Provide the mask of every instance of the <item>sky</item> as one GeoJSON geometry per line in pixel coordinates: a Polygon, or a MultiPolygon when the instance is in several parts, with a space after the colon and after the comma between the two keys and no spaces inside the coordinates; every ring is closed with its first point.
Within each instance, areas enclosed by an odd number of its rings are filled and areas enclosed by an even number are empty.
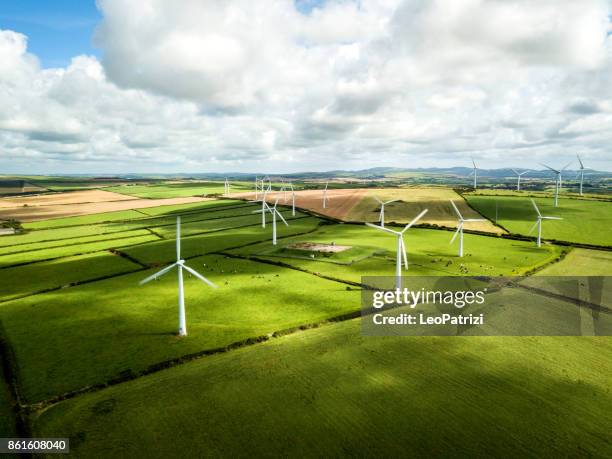
{"type": "Polygon", "coordinates": [[[0,5],[0,174],[260,172],[280,173],[378,167],[442,167],[471,165],[472,155],[481,168],[513,167],[541,169],[540,163],[562,166],[580,155],[587,167],[612,171],[612,2],[608,0],[455,0],[451,2],[440,0],[192,0],[86,1],[4,0],[0,5]]]}

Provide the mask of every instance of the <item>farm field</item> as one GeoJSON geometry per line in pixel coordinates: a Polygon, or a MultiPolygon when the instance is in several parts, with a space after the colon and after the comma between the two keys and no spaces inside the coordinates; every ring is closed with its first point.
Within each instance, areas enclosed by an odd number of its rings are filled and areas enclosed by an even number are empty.
{"type": "MultiPolygon", "coordinates": [[[[360,282],[361,276],[393,276],[395,271],[396,238],[368,227],[360,225],[340,225],[324,225],[313,233],[295,238],[289,238],[276,248],[263,244],[254,245],[229,251],[235,255],[259,258],[273,262],[280,262],[309,271],[352,282],[360,282]],[[314,258],[307,252],[287,251],[284,246],[299,242],[310,242],[362,248],[370,252],[359,251],[352,256],[354,252],[349,251],[331,255],[327,254],[313,253],[314,258]]],[[[465,246],[466,254],[463,258],[457,257],[457,246],[449,244],[453,232],[414,228],[409,230],[405,236],[410,268],[404,275],[434,276],[449,275],[485,275],[489,276],[510,275],[520,275],[553,261],[560,256],[562,249],[554,246],[550,246],[539,249],[532,243],[470,234],[465,234],[465,246]]]]}
{"type": "MultiPolygon", "coordinates": [[[[612,226],[612,202],[559,198],[559,206],[555,209],[551,198],[534,198],[542,215],[562,217],[563,221],[544,221],[543,226],[543,239],[606,246],[612,246],[612,234],[609,230],[612,226]]],[[[529,198],[481,196],[465,196],[469,204],[490,219],[495,219],[496,200],[497,204],[498,223],[512,233],[526,235],[536,220],[536,213],[529,198]]]]}
{"type": "Polygon", "coordinates": [[[202,202],[206,198],[190,197],[163,199],[138,199],[112,192],[100,190],[89,190],[61,193],[54,193],[32,196],[27,196],[12,198],[8,197],[0,198],[0,219],[15,219],[24,222],[83,215],[122,211],[133,209],[202,202]]]}
{"type": "Polygon", "coordinates": [[[0,318],[20,364],[20,377],[23,395],[30,403],[92,384],[102,383],[127,371],[139,371],[158,362],[203,350],[226,346],[234,342],[311,322],[321,321],[359,308],[359,292],[347,290],[336,283],[293,270],[282,270],[277,267],[213,255],[188,260],[187,264],[220,285],[218,290],[211,289],[194,278],[186,280],[186,301],[191,333],[184,339],[176,338],[176,275],[169,275],[155,283],[139,286],[137,282],[154,271],[135,273],[102,281],[4,303],[0,311],[0,318]]]}
{"type": "Polygon", "coordinates": [[[577,248],[573,248],[560,262],[550,265],[543,270],[537,273],[537,275],[554,276],[565,276],[569,275],[574,276],[612,276],[612,252],[577,248]]]}
{"type": "MultiPolygon", "coordinates": [[[[468,422],[464,454],[483,446],[479,430],[501,439],[489,452],[501,454],[513,446],[525,449],[535,435],[561,449],[580,438],[580,447],[589,452],[601,447],[599,407],[609,399],[599,375],[585,373],[598,345],[601,358],[612,346],[605,338],[574,341],[572,350],[554,338],[462,337],[463,342],[427,337],[364,338],[360,333],[358,320],[344,320],[360,311],[362,276],[392,276],[395,269],[396,238],[361,224],[336,223],[298,211],[294,218],[281,197],[279,209],[291,226],[278,222],[278,246],[271,244],[272,226],[268,215],[266,228],[261,228],[260,204],[227,199],[185,203],[25,222],[23,234],[0,237],[0,313],[1,333],[16,357],[20,396],[32,411],[30,418],[35,434],[59,436],[60,425],[71,437],[72,450],[85,456],[101,441],[97,435],[106,429],[112,437],[120,424],[135,436],[135,445],[156,457],[171,446],[163,439],[183,426],[188,413],[216,411],[214,416],[197,416],[196,428],[208,433],[198,437],[199,447],[231,453],[230,432],[251,428],[259,449],[284,455],[296,446],[289,442],[291,429],[305,429],[300,441],[307,456],[336,450],[339,437],[347,440],[348,450],[372,455],[378,441],[388,441],[411,424],[413,435],[425,439],[442,417],[468,422]],[[188,337],[178,338],[176,272],[141,287],[137,282],[176,259],[175,227],[177,215],[181,215],[182,255],[187,264],[220,286],[215,291],[186,273],[185,282],[188,337]],[[502,436],[534,400],[551,408],[550,430],[534,420],[521,419],[517,430],[506,438],[502,436]],[[571,426],[565,420],[588,396],[571,383],[579,379],[594,393],[571,426]],[[333,253],[309,252],[300,248],[306,243],[343,248],[333,253]],[[262,436],[280,416],[284,421],[265,442],[262,436]],[[438,406],[445,400],[445,411],[432,420],[429,408],[438,406]],[[514,372],[519,362],[527,375],[527,386],[520,386],[521,372],[514,372]],[[240,429],[234,427],[237,402],[241,400],[240,429]],[[375,423],[364,438],[361,420],[375,423]],[[443,395],[462,387],[463,399],[443,395]],[[275,333],[284,336],[255,345],[275,333]],[[185,415],[171,416],[186,405],[185,415]],[[171,395],[177,396],[175,405],[167,405],[171,395]],[[246,391],[238,397],[229,397],[236,390],[246,391]],[[321,328],[303,331],[314,323],[321,328]]],[[[558,270],[572,275],[590,265],[589,273],[600,274],[609,266],[608,252],[547,244],[538,249],[532,241],[465,233],[465,258],[457,257],[457,244],[449,245],[453,231],[412,227],[405,236],[410,267],[405,276],[510,276],[558,270]]],[[[542,294],[539,309],[531,309],[531,297],[523,302],[523,292],[509,292],[498,301],[522,301],[533,322],[546,315],[554,332],[562,334],[579,330],[584,316],[573,304],[542,294]]],[[[330,206],[340,216],[371,198],[372,189],[329,190],[330,206]]],[[[512,333],[524,318],[501,308],[497,320],[485,333],[512,333]]],[[[434,191],[430,201],[418,201],[410,213],[418,213],[418,206],[438,200],[437,216],[444,219],[442,206],[455,191],[434,191]]],[[[310,199],[313,208],[320,204],[321,190],[297,191],[310,199]]],[[[118,434],[104,451],[114,455],[125,438],[118,434]]],[[[445,441],[456,444],[458,432],[448,426],[443,429],[445,441]]],[[[399,448],[419,455],[408,438],[399,448]]],[[[467,217],[478,215],[457,197],[467,217]]],[[[0,398],[0,409],[7,412],[9,400],[0,398]]],[[[175,446],[186,449],[187,434],[175,446]]],[[[606,332],[607,316],[596,332],[606,332]]],[[[466,329],[461,334],[480,334],[466,329]]]]}
{"type": "MultiPolygon", "coordinates": [[[[193,196],[204,196],[212,194],[223,194],[224,190],[224,181],[206,181],[204,182],[166,183],[150,185],[123,185],[106,188],[106,190],[130,196],[142,198],[171,198],[193,196]]],[[[254,185],[250,182],[231,182],[231,192],[242,191],[252,191],[254,185]]]]}
{"type": "Polygon", "coordinates": [[[69,285],[76,282],[84,282],[109,276],[139,270],[141,266],[119,256],[104,251],[80,256],[60,258],[52,261],[36,263],[10,268],[5,268],[0,271],[3,287],[0,293],[0,303],[14,298],[50,289],[69,285]]]}
{"type": "MultiPolygon", "coordinates": [[[[322,200],[323,196],[323,189],[295,191],[296,199],[296,208],[305,209],[329,217],[343,220],[354,206],[366,195],[367,190],[358,188],[346,189],[335,189],[330,187],[327,192],[328,199],[326,208],[323,208],[322,200]]],[[[291,206],[291,193],[287,192],[288,201],[284,202],[285,194],[274,191],[268,194],[267,199],[267,203],[274,203],[278,197],[280,205],[291,206]]],[[[232,197],[251,200],[256,196],[251,192],[249,193],[240,193],[232,194],[232,197]]]]}
{"type": "MultiPolygon", "coordinates": [[[[449,201],[453,200],[462,214],[464,218],[483,218],[480,214],[467,205],[463,198],[452,189],[444,187],[410,187],[408,188],[388,188],[372,190],[357,204],[352,208],[347,217],[348,221],[361,221],[378,222],[380,209],[380,205],[376,198],[384,202],[394,200],[399,201],[385,206],[385,218],[386,222],[402,223],[406,224],[410,221],[424,209],[429,209],[420,222],[453,228],[457,226],[457,216],[449,201]]],[[[504,231],[489,221],[466,223],[466,229],[490,232],[501,235],[504,231]]]]}
{"type": "Polygon", "coordinates": [[[34,432],[41,436],[67,435],[78,439],[73,451],[84,456],[98,453],[103,444],[106,455],[132,455],[167,456],[179,451],[207,451],[209,455],[238,456],[247,449],[254,456],[283,456],[299,450],[302,457],[343,456],[378,457],[382,447],[390,456],[422,456],[452,450],[467,456],[609,456],[612,448],[607,438],[612,426],[607,410],[612,402],[609,383],[601,356],[612,353],[612,343],[608,338],[560,337],[463,337],[366,338],[359,335],[359,320],[351,320],[291,335],[228,353],[209,357],[55,405],[41,413],[34,421],[34,432]]]}

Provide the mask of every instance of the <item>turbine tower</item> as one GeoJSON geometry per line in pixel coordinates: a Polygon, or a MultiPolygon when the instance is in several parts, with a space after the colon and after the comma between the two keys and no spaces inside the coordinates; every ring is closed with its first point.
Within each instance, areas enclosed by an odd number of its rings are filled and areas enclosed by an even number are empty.
{"type": "Polygon", "coordinates": [[[545,167],[552,171],[555,175],[555,186],[554,203],[554,207],[558,207],[558,195],[561,189],[562,183],[562,172],[572,163],[570,162],[561,169],[557,170],[545,164],[541,163],[540,164],[545,167]]]}
{"type": "Polygon", "coordinates": [[[380,226],[383,228],[385,227],[385,205],[388,204],[399,201],[397,199],[384,202],[382,200],[375,196],[375,199],[380,203],[381,207],[379,217],[380,226]]]}
{"type": "Polygon", "coordinates": [[[537,226],[538,231],[537,242],[537,247],[541,247],[542,224],[542,220],[562,220],[562,218],[558,217],[543,216],[540,212],[534,200],[531,199],[533,206],[536,211],[537,215],[537,220],[528,233],[531,234],[537,226]]]}
{"type": "Polygon", "coordinates": [[[323,208],[325,209],[327,206],[327,195],[328,183],[327,181],[324,189],[323,192],[323,208]]]}
{"type": "Polygon", "coordinates": [[[580,165],[580,166],[576,179],[579,175],[580,177],[579,193],[582,197],[583,193],[583,187],[584,171],[589,169],[590,168],[585,168],[583,163],[580,158],[578,154],[577,156],[578,161],[580,165]]]}
{"type": "Polygon", "coordinates": [[[516,169],[512,169],[512,170],[517,176],[517,191],[520,191],[520,187],[521,179],[522,175],[523,175],[530,171],[529,170],[525,170],[525,171],[519,173],[516,169]]]}
{"type": "Polygon", "coordinates": [[[230,185],[227,177],[225,178],[224,187],[224,194],[227,195],[229,194],[230,189],[230,185]]]}
{"type": "Polygon", "coordinates": [[[154,274],[142,280],[139,284],[142,285],[162,276],[177,266],[178,280],[178,295],[179,317],[179,327],[178,331],[180,336],[186,336],[187,334],[184,298],[183,273],[183,269],[187,271],[211,287],[218,288],[215,284],[201,275],[191,268],[184,264],[184,260],[181,258],[180,233],[180,216],[177,217],[176,230],[176,247],[177,261],[154,274]]]}
{"type": "Polygon", "coordinates": [[[459,234],[459,251],[458,256],[463,258],[463,231],[465,222],[474,222],[487,221],[484,219],[464,219],[462,215],[452,200],[449,200],[452,206],[459,219],[458,222],[458,228],[451,240],[449,244],[453,243],[459,234]]]}
{"type": "Polygon", "coordinates": [[[405,232],[427,213],[428,209],[425,209],[418,215],[407,225],[406,225],[402,231],[396,231],[366,222],[366,225],[376,229],[384,231],[397,236],[396,268],[396,289],[399,290],[401,289],[402,278],[401,274],[402,270],[402,259],[405,269],[408,269],[408,263],[404,240],[402,239],[405,232]]]}
{"type": "Polygon", "coordinates": [[[273,245],[277,245],[277,234],[276,215],[280,218],[286,226],[290,226],[288,224],[282,215],[277,209],[278,198],[277,196],[274,206],[270,207],[265,200],[261,202],[265,205],[262,207],[262,210],[254,211],[256,213],[260,212],[265,215],[265,212],[268,211],[272,214],[273,236],[273,245]]]}
{"type": "Polygon", "coordinates": [[[476,189],[477,187],[477,173],[478,169],[477,167],[474,159],[472,155],[471,159],[473,164],[473,169],[470,175],[473,175],[473,188],[476,189]]]}

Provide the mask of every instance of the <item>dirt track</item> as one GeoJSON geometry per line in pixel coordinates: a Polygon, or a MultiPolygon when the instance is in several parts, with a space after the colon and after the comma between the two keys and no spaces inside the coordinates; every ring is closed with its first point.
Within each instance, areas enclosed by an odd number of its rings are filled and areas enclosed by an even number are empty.
{"type": "MultiPolygon", "coordinates": [[[[367,193],[368,189],[329,189],[327,192],[327,206],[323,209],[323,190],[312,190],[296,191],[296,208],[306,209],[317,213],[342,220],[346,218],[352,209],[367,193]]],[[[287,191],[287,201],[285,201],[283,192],[273,191],[268,194],[267,201],[273,203],[279,197],[279,204],[286,205],[291,205],[291,193],[287,191]]],[[[234,193],[229,196],[244,199],[254,199],[254,193],[234,193]]]]}
{"type": "Polygon", "coordinates": [[[14,198],[0,198],[0,220],[7,219],[14,219],[25,222],[56,218],[125,210],[198,202],[209,200],[208,198],[190,197],[159,199],[137,199],[133,197],[101,190],[90,190],[85,191],[62,193],[56,193],[44,195],[14,198]]]}

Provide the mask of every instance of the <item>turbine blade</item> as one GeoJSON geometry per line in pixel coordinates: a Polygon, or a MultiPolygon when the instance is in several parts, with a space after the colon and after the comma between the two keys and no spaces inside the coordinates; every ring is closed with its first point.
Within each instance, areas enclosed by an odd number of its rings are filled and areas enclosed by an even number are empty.
{"type": "Polygon", "coordinates": [[[582,161],[581,160],[581,159],[578,154],[576,155],[580,165],[580,169],[584,169],[584,166],[582,161]]]}
{"type": "Polygon", "coordinates": [[[402,233],[395,231],[394,231],[386,227],[382,227],[377,225],[371,224],[373,223],[366,222],[365,224],[370,227],[392,234],[397,235],[402,233]]]}
{"type": "Polygon", "coordinates": [[[511,170],[515,173],[515,174],[520,176],[520,174],[517,170],[512,168],[511,170]]]}
{"type": "Polygon", "coordinates": [[[384,202],[385,205],[395,202],[399,201],[399,199],[395,199],[393,200],[392,200],[384,202]]]}
{"type": "Polygon", "coordinates": [[[147,283],[150,281],[162,276],[176,266],[176,263],[174,263],[164,268],[156,273],[146,278],[139,282],[139,286],[147,283]]]}
{"type": "Polygon", "coordinates": [[[374,196],[374,199],[380,203],[380,204],[384,204],[382,200],[376,196],[374,196]]]}
{"type": "Polygon", "coordinates": [[[565,165],[561,170],[562,171],[564,170],[572,164],[571,160],[570,162],[565,165]]]}
{"type": "Polygon", "coordinates": [[[408,269],[408,265],[407,256],[405,245],[403,238],[403,234],[399,236],[401,239],[401,245],[403,260],[405,269],[408,269]]]}
{"type": "Polygon", "coordinates": [[[279,211],[275,208],[274,207],[274,211],[280,218],[286,226],[289,226],[287,222],[279,211]]]}
{"type": "Polygon", "coordinates": [[[213,288],[218,288],[218,286],[203,276],[201,275],[191,268],[183,264],[183,268],[201,280],[208,285],[213,288]]]}
{"type": "Polygon", "coordinates": [[[536,221],[527,234],[530,235],[536,228],[538,224],[539,220],[537,221],[536,221]]]}
{"type": "Polygon", "coordinates": [[[181,259],[180,254],[181,249],[180,230],[181,217],[179,216],[177,217],[176,226],[176,249],[177,261],[181,259]]]}
{"type": "Polygon", "coordinates": [[[556,173],[557,174],[561,172],[545,164],[541,163],[539,164],[550,170],[556,173]]]}
{"type": "Polygon", "coordinates": [[[487,221],[486,219],[464,219],[463,222],[478,222],[487,221]]]}
{"type": "Polygon", "coordinates": [[[454,200],[450,200],[450,202],[455,211],[458,216],[460,220],[463,220],[463,218],[457,207],[453,201],[454,200]]]}
{"type": "Polygon", "coordinates": [[[428,209],[424,209],[421,213],[414,218],[414,219],[400,232],[403,233],[409,229],[412,226],[428,212],[428,209]]]}
{"type": "Polygon", "coordinates": [[[563,220],[563,218],[559,217],[549,217],[545,216],[540,218],[543,218],[541,219],[552,220],[563,220]]]}
{"type": "Polygon", "coordinates": [[[532,198],[531,201],[539,217],[540,215],[541,217],[541,214],[534,200],[532,198]]]}
{"type": "Polygon", "coordinates": [[[449,243],[450,244],[452,244],[456,239],[456,238],[461,230],[462,226],[462,224],[460,224],[457,229],[457,230],[454,234],[449,243]]]}

